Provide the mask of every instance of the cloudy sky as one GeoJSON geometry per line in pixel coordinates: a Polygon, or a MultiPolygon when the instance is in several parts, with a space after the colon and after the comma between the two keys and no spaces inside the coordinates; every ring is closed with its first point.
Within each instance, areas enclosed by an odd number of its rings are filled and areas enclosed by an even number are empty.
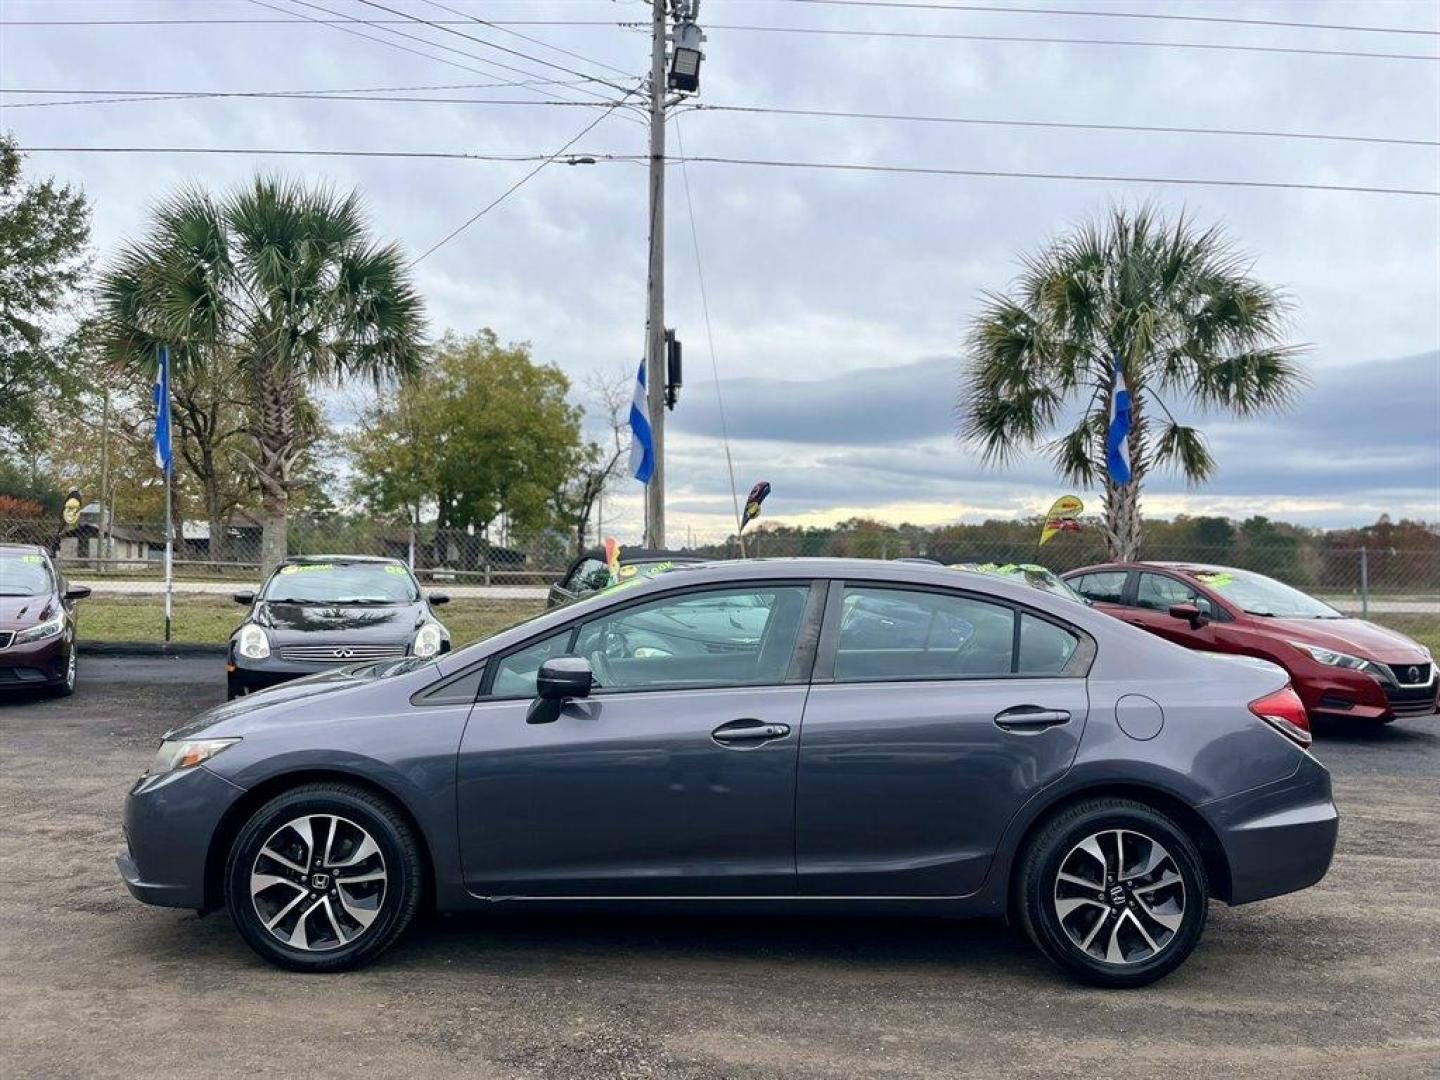
{"type": "MultiPolygon", "coordinates": [[[[1440,200],[1419,195],[1095,181],[894,174],[693,163],[687,173],[739,486],[773,482],[768,517],[821,524],[857,513],[928,522],[1039,512],[1058,491],[1041,458],[999,473],[984,468],[954,440],[951,410],[959,370],[958,341],[982,291],[1006,286],[1022,253],[1114,202],[1148,201],[1226,225],[1255,259],[1254,271],[1295,297],[1294,341],[1309,343],[1313,387],[1293,415],[1261,422],[1208,421],[1220,475],[1200,492],[1157,478],[1146,491],[1148,512],[1260,513],[1322,525],[1372,520],[1381,511],[1440,520],[1440,200]]],[[[1430,0],[1136,3],[1047,0],[1045,8],[1414,29],[1416,34],[1194,21],[793,0],[704,0],[703,103],[1012,121],[1235,129],[1421,141],[1422,145],[690,111],[670,128],[691,156],[994,171],[1240,180],[1435,191],[1440,185],[1440,62],[1440,8],[1430,0]]],[[[634,84],[648,63],[648,4],[634,0],[376,0],[399,16],[353,0],[0,0],[0,123],[26,147],[230,148],[526,155],[554,153],[599,114],[589,105],[634,84]],[[414,87],[381,96],[449,98],[439,102],[236,97],[94,102],[139,91],[280,92],[414,87]]],[[[590,166],[553,165],[416,267],[434,332],[492,326],[503,339],[525,340],[577,380],[632,371],[643,343],[646,171],[633,161],[590,166]]],[[[141,229],[149,203],[188,180],[223,188],[264,167],[361,188],[378,230],[417,256],[525,175],[534,165],[465,159],[36,151],[28,168],[82,184],[93,200],[99,254],[141,229]]],[[[668,320],[686,341],[687,385],[670,427],[671,537],[723,530],[730,503],[684,176],[670,166],[668,320]]],[[[573,147],[574,153],[643,154],[645,126],[618,109],[573,147]]],[[[639,529],[638,485],[626,482],[606,509],[617,530],[639,529]]]]}

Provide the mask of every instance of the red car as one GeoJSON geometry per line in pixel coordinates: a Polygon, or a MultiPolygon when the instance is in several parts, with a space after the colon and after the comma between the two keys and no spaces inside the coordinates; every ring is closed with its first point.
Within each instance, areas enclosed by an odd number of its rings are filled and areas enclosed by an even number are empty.
{"type": "Polygon", "coordinates": [[[44,548],[32,545],[0,544],[0,689],[44,689],[61,696],[74,692],[76,675],[74,602],[91,594],[89,587],[68,585],[44,548]]]}
{"type": "Polygon", "coordinates": [[[1296,589],[1251,571],[1215,566],[1175,563],[1114,563],[1083,568],[1064,574],[1063,579],[1100,609],[1188,648],[1258,657],[1285,668],[1310,715],[1388,723],[1399,718],[1431,717],[1437,713],[1437,668],[1429,650],[1401,633],[1346,615],[1296,589]]]}

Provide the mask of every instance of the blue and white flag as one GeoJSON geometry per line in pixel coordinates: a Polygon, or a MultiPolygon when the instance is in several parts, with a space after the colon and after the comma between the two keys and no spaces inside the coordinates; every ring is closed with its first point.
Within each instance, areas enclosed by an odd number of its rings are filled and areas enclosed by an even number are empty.
{"type": "Polygon", "coordinates": [[[1132,474],[1129,454],[1128,439],[1132,425],[1132,410],[1131,395],[1125,382],[1122,362],[1117,359],[1116,368],[1116,381],[1112,397],[1110,418],[1107,440],[1107,464],[1109,477],[1116,485],[1123,486],[1130,483],[1132,474]]]}
{"type": "Polygon", "coordinates": [[[169,386],[169,370],[170,366],[168,348],[162,345],[159,354],[159,365],[152,395],[155,408],[155,459],[157,466],[164,474],[169,474],[172,468],[170,391],[169,386]]]}
{"type": "Polygon", "coordinates": [[[646,380],[646,362],[642,359],[639,368],[629,419],[632,432],[632,442],[630,452],[630,471],[640,483],[648,484],[654,471],[654,454],[651,424],[649,419],[646,380]]]}

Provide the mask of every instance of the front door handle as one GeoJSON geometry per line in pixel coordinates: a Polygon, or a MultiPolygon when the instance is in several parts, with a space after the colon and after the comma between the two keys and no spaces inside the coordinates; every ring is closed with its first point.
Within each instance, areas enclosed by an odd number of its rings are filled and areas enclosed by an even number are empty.
{"type": "Polygon", "coordinates": [[[713,730],[711,734],[712,739],[722,745],[734,748],[743,748],[757,746],[769,741],[788,736],[791,729],[787,724],[766,723],[756,719],[747,718],[732,721],[722,725],[713,730]]]}
{"type": "Polygon", "coordinates": [[[1024,705],[1004,710],[993,717],[994,724],[1003,730],[1018,733],[1032,733],[1051,727],[1067,723],[1072,716],[1067,710],[1049,709],[1032,705],[1024,705]]]}

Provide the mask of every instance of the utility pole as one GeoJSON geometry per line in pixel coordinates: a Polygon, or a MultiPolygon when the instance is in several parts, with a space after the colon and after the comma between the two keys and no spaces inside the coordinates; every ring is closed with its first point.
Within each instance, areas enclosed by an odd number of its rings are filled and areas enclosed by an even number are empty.
{"type": "Polygon", "coordinates": [[[668,0],[652,0],[652,56],[650,81],[649,196],[649,247],[646,340],[646,387],[654,457],[653,473],[646,487],[646,546],[659,549],[665,548],[665,465],[664,442],[666,363],[664,311],[664,267],[665,97],[667,90],[666,49],[668,0]]]}

